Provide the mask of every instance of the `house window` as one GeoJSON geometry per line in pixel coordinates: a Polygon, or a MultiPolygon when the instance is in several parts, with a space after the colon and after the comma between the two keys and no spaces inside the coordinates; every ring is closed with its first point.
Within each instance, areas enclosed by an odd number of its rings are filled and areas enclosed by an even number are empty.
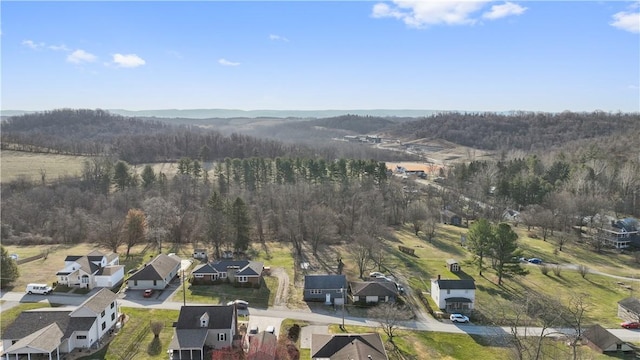
{"type": "Polygon", "coordinates": [[[157,280],[153,280],[153,285],[156,286],[157,286],[157,280]]]}
{"type": "Polygon", "coordinates": [[[195,274],[194,277],[197,278],[202,278],[205,276],[202,274],[195,274]]]}
{"type": "Polygon", "coordinates": [[[227,277],[227,273],[225,272],[226,273],[221,273],[220,275],[221,279],[222,277],[223,279],[227,277]]]}
{"type": "Polygon", "coordinates": [[[104,317],[105,315],[105,311],[104,309],[101,313],[101,317],[104,317]]]}
{"type": "Polygon", "coordinates": [[[322,290],[320,289],[311,289],[309,294],[316,295],[322,294],[322,290]]]}
{"type": "Polygon", "coordinates": [[[111,319],[112,321],[115,320],[115,313],[112,313],[111,315],[111,319]]]}
{"type": "Polygon", "coordinates": [[[105,330],[106,328],[106,322],[103,322],[101,325],[102,330],[105,330]]]}
{"type": "Polygon", "coordinates": [[[218,341],[220,341],[221,342],[226,341],[226,333],[218,333],[218,341]]]}
{"type": "Polygon", "coordinates": [[[77,336],[76,338],[80,340],[88,338],[85,336],[87,335],[77,335],[77,336]]]}
{"type": "Polygon", "coordinates": [[[134,280],[134,286],[138,286],[138,281],[136,280],[134,280]]]}
{"type": "Polygon", "coordinates": [[[112,302],[110,307],[113,309],[115,305],[115,302],[112,302]]]}
{"type": "Polygon", "coordinates": [[[238,276],[237,279],[238,282],[246,282],[248,281],[248,277],[246,276],[238,276]]]}
{"type": "Polygon", "coordinates": [[[451,290],[449,289],[447,289],[447,294],[450,294],[451,292],[451,290]]]}

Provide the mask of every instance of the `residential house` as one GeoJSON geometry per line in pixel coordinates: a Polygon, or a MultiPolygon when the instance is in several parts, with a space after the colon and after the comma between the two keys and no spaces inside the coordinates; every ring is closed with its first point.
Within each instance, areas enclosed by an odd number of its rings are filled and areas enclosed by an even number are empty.
{"type": "Polygon", "coordinates": [[[346,275],[306,275],[304,282],[304,290],[303,297],[304,301],[322,301],[326,304],[342,305],[345,298],[345,294],[347,290],[346,275]]]}
{"type": "Polygon", "coordinates": [[[249,260],[223,260],[199,265],[192,271],[192,282],[195,284],[216,284],[224,282],[228,282],[234,284],[257,287],[260,287],[262,280],[262,276],[264,268],[263,263],[249,260]]]}
{"type": "Polygon", "coordinates": [[[59,284],[75,288],[83,288],[92,289],[96,287],[103,287],[112,288],[121,283],[124,278],[124,265],[119,265],[119,256],[114,253],[106,255],[98,251],[93,251],[86,255],[70,255],[65,258],[65,264],[64,268],[56,273],[58,285],[59,284]]]}
{"type": "Polygon", "coordinates": [[[618,309],[617,316],[621,319],[625,321],[629,321],[636,322],[640,321],[640,299],[634,297],[630,297],[619,301],[618,304],[618,309]]]}
{"type": "Polygon", "coordinates": [[[311,360],[336,360],[351,359],[374,360],[389,360],[381,338],[379,334],[375,333],[367,333],[365,334],[335,334],[331,335],[323,334],[312,334],[311,345],[311,360]]]}
{"type": "Polygon", "coordinates": [[[582,334],[583,344],[585,344],[594,350],[600,353],[611,352],[621,352],[632,351],[632,348],[626,343],[601,326],[597,324],[585,330],[582,334]]]}
{"type": "Polygon", "coordinates": [[[365,303],[394,302],[396,299],[398,294],[398,290],[394,282],[386,281],[366,281],[364,282],[349,282],[349,290],[353,302],[356,303],[360,302],[365,303]]]}
{"type": "Polygon", "coordinates": [[[439,274],[437,279],[431,279],[431,298],[437,303],[439,308],[449,313],[466,313],[474,309],[475,295],[475,289],[476,289],[474,280],[467,279],[461,280],[449,280],[441,279],[439,274]]]}
{"type": "Polygon", "coordinates": [[[249,348],[246,357],[247,360],[275,360],[277,355],[277,338],[274,334],[264,331],[262,331],[257,334],[250,337],[249,348]]]}
{"type": "Polygon", "coordinates": [[[204,359],[208,350],[231,348],[237,333],[237,314],[235,306],[231,305],[226,306],[220,305],[215,306],[182,306],[179,315],[178,320],[174,325],[174,334],[169,346],[169,352],[173,359],[204,359]]]}
{"type": "Polygon", "coordinates": [[[104,287],[77,307],[47,308],[23,311],[6,329],[2,335],[2,350],[0,357],[19,359],[44,358],[61,360],[75,349],[85,349],[95,346],[114,329],[119,319],[119,310],[117,302],[117,295],[104,287]]]}
{"type": "Polygon", "coordinates": [[[449,210],[443,210],[439,213],[441,213],[441,222],[445,224],[448,224],[457,226],[461,226],[462,224],[462,217],[457,214],[449,210]]]}
{"type": "Polygon", "coordinates": [[[160,254],[130,276],[127,281],[127,285],[129,289],[165,289],[168,285],[177,275],[181,265],[181,259],[177,256],[173,254],[169,255],[164,254],[160,254]]]}
{"type": "Polygon", "coordinates": [[[640,245],[640,227],[638,224],[638,220],[631,218],[627,218],[619,220],[610,220],[610,224],[605,225],[597,229],[596,236],[606,244],[617,249],[625,249],[630,247],[634,243],[640,245]]]}
{"type": "Polygon", "coordinates": [[[453,259],[447,259],[446,261],[446,265],[449,270],[450,271],[455,273],[456,272],[460,272],[461,270],[461,268],[457,260],[453,259]]]}

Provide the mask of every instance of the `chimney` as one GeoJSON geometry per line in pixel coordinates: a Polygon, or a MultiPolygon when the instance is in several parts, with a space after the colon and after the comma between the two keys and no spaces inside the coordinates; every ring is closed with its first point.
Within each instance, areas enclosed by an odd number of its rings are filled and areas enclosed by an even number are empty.
{"type": "Polygon", "coordinates": [[[441,278],[441,276],[439,273],[437,276],[437,277],[438,282],[441,278]]]}

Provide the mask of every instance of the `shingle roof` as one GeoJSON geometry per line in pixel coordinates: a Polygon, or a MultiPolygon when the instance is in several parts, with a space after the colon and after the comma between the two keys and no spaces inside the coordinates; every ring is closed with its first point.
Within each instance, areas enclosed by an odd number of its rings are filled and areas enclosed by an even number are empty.
{"type": "Polygon", "coordinates": [[[275,334],[269,333],[265,331],[262,331],[257,334],[251,337],[250,341],[249,350],[246,356],[247,360],[273,360],[276,358],[277,346],[277,338],[275,334]]]}
{"type": "Polygon", "coordinates": [[[332,335],[318,334],[312,334],[311,358],[345,359],[360,359],[383,360],[388,360],[385,349],[379,334],[375,333],[369,334],[336,334],[332,335]]]}
{"type": "Polygon", "coordinates": [[[63,332],[58,325],[58,324],[54,323],[48,325],[41,329],[19,340],[8,348],[4,350],[4,354],[27,347],[41,351],[44,353],[50,353],[56,350],[63,340],[63,332]]]}
{"type": "Polygon", "coordinates": [[[634,297],[630,297],[619,301],[618,304],[631,311],[639,315],[640,315],[640,299],[634,297]]]}
{"type": "MultiPolygon", "coordinates": [[[[81,305],[79,305],[78,309],[82,308],[86,308],[97,314],[101,313],[104,310],[113,302],[117,299],[117,295],[108,289],[102,288],[92,296],[88,299],[84,301],[81,305]]],[[[71,316],[78,310],[72,312],[71,316]]]]}
{"type": "Polygon", "coordinates": [[[174,270],[180,263],[180,259],[164,254],[160,254],[141,269],[136,272],[129,277],[129,280],[162,280],[166,278],[172,270],[174,270]]]}
{"type": "Polygon", "coordinates": [[[445,280],[441,279],[436,281],[438,284],[440,289],[476,289],[474,280],[466,280],[468,279],[460,280],[445,280]]]}
{"type": "Polygon", "coordinates": [[[369,281],[365,282],[351,282],[349,283],[352,295],[359,296],[392,296],[392,297],[397,295],[397,289],[395,284],[391,282],[386,282],[369,281]]]}
{"type": "Polygon", "coordinates": [[[104,275],[106,276],[114,274],[124,267],[124,265],[114,265],[112,266],[107,266],[103,268],[102,268],[95,274],[98,275],[104,275]]]}
{"type": "Polygon", "coordinates": [[[610,332],[601,326],[597,324],[591,327],[583,332],[583,337],[587,339],[601,349],[605,349],[611,346],[617,344],[624,342],[618,338],[610,332]]]}
{"type": "Polygon", "coordinates": [[[89,330],[95,321],[95,317],[70,317],[72,311],[68,310],[59,311],[43,310],[33,310],[31,311],[25,311],[20,314],[13,323],[9,325],[3,335],[3,339],[21,339],[46,327],[55,323],[64,333],[64,337],[69,337],[75,331],[85,331],[89,330]]]}
{"type": "Polygon", "coordinates": [[[304,283],[304,289],[337,289],[346,288],[347,284],[345,275],[306,275],[304,283]]]}
{"type": "Polygon", "coordinates": [[[176,324],[176,329],[196,329],[201,328],[200,320],[203,314],[207,313],[209,318],[208,329],[231,329],[234,319],[234,306],[220,305],[215,306],[182,306],[180,312],[178,320],[176,324]]]}
{"type": "Polygon", "coordinates": [[[169,345],[169,349],[179,350],[180,349],[201,349],[204,347],[206,338],[208,333],[208,329],[204,328],[199,328],[197,329],[174,329],[174,335],[169,345]]]}

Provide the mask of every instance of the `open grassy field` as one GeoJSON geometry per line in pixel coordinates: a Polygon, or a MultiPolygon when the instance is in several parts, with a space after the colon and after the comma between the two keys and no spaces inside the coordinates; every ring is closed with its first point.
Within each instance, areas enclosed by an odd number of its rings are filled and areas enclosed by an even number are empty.
{"type": "Polygon", "coordinates": [[[0,169],[1,167],[0,183],[6,183],[21,178],[40,183],[42,171],[46,173],[45,182],[50,182],[55,181],[62,177],[76,177],[80,175],[83,167],[83,163],[88,158],[81,156],[74,156],[50,154],[22,152],[9,150],[2,150],[0,153],[0,169]]]}

